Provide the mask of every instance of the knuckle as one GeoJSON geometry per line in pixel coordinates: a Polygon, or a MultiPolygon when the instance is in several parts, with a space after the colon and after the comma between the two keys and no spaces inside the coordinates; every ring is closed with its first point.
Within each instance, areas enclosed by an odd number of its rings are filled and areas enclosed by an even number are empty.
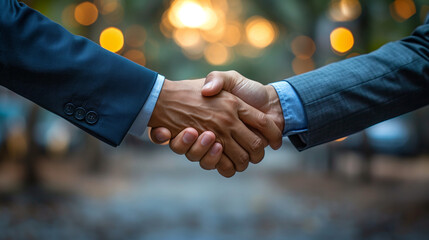
{"type": "Polygon", "coordinates": [[[221,122],[223,126],[230,126],[234,124],[235,122],[235,118],[232,116],[228,114],[223,114],[225,115],[219,116],[220,122],[221,122]]]}
{"type": "Polygon", "coordinates": [[[226,73],[233,75],[234,76],[240,76],[240,74],[235,70],[230,70],[226,73]]]}
{"type": "Polygon", "coordinates": [[[262,150],[263,150],[264,146],[264,144],[261,138],[257,137],[259,138],[256,138],[253,142],[250,147],[253,152],[258,152],[262,150]]]}
{"type": "Polygon", "coordinates": [[[219,73],[218,71],[213,71],[209,73],[206,78],[208,78],[208,79],[216,77],[219,73]]]}
{"type": "Polygon", "coordinates": [[[266,127],[268,124],[269,119],[268,118],[264,113],[259,113],[258,117],[257,118],[258,122],[261,127],[266,127]]]}
{"type": "Polygon", "coordinates": [[[250,159],[249,158],[249,154],[245,153],[241,153],[237,158],[236,166],[236,170],[240,172],[244,171],[247,167],[250,159]]]}

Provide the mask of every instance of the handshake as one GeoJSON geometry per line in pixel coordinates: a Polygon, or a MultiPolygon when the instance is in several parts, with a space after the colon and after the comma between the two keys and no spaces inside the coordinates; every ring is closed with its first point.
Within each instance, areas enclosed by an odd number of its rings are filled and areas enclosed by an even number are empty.
{"type": "Polygon", "coordinates": [[[205,79],[178,81],[165,80],[163,87],[149,122],[148,126],[152,128],[150,134],[152,139],[155,143],[162,144],[169,141],[170,147],[176,154],[185,154],[190,161],[200,163],[201,168],[208,170],[217,169],[220,174],[225,177],[232,177],[237,171],[241,172],[247,169],[249,163],[258,164],[264,158],[264,148],[269,145],[275,150],[280,148],[282,144],[282,134],[284,126],[284,119],[280,101],[275,89],[271,86],[266,86],[246,78],[234,71],[227,72],[212,72],[205,79]]]}

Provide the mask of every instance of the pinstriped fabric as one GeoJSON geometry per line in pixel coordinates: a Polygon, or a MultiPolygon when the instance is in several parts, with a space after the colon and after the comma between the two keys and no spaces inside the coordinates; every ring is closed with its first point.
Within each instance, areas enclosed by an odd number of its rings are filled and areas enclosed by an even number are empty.
{"type": "Polygon", "coordinates": [[[378,50],[371,53],[329,65],[318,70],[291,78],[288,81],[294,88],[302,101],[308,121],[308,131],[300,136],[296,135],[290,137],[295,146],[301,150],[346,136],[368,127],[374,124],[416,109],[429,104],[429,21],[415,30],[413,35],[402,40],[384,45],[378,50]]]}

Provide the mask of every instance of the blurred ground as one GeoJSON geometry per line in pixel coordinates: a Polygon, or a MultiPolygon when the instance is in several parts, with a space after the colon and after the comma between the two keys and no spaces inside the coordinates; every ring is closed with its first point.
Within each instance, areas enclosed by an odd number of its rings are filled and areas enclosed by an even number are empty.
{"type": "Polygon", "coordinates": [[[289,145],[278,152],[269,151],[265,160],[259,166],[251,166],[247,172],[238,174],[231,179],[223,179],[215,172],[206,172],[181,156],[177,156],[165,148],[146,144],[141,151],[124,147],[117,149],[105,148],[107,166],[96,174],[87,170],[78,158],[62,160],[44,159],[38,168],[43,178],[44,188],[21,191],[14,184],[20,173],[18,164],[2,164],[0,175],[0,187],[7,190],[2,194],[0,204],[0,239],[208,239],[423,239],[427,239],[429,232],[429,157],[421,157],[404,161],[385,156],[377,156],[373,163],[373,180],[369,182],[360,181],[347,171],[347,165],[354,164],[355,154],[344,154],[337,160],[342,162],[336,172],[320,171],[327,148],[319,147],[307,152],[298,153],[289,145]],[[317,156],[321,159],[312,159],[306,156],[317,156]],[[408,174],[400,174],[402,169],[406,169],[408,174]]]}

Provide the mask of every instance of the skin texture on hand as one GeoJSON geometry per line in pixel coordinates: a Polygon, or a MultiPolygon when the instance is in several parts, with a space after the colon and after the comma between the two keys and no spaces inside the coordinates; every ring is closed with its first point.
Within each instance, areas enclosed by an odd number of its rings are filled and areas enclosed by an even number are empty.
{"type": "MultiPolygon", "coordinates": [[[[233,70],[228,72],[213,72],[208,75],[204,86],[201,93],[205,96],[214,96],[223,90],[230,92],[243,100],[247,103],[266,113],[268,117],[274,121],[279,129],[283,132],[284,124],[284,120],[283,113],[277,93],[272,86],[265,86],[257,82],[246,78],[233,70]]],[[[187,128],[177,137],[172,139],[170,143],[170,148],[176,152],[179,150],[181,154],[185,154],[190,160],[189,155],[193,155],[194,160],[200,156],[200,164],[213,156],[207,154],[215,152],[219,155],[219,145],[213,145],[212,149],[208,146],[202,146],[200,141],[189,143],[185,143],[181,137],[186,133],[191,136],[196,140],[198,136],[196,131],[191,128],[187,128]]],[[[159,144],[171,138],[171,134],[169,133],[168,129],[160,127],[152,130],[150,133],[155,141],[159,144]]],[[[222,168],[217,167],[220,174],[227,177],[232,176],[235,171],[227,168],[222,168]]],[[[281,135],[280,138],[280,145],[275,140],[271,146],[276,149],[281,146],[281,135]]]]}
{"type": "MultiPolygon", "coordinates": [[[[182,130],[191,125],[199,133],[205,133],[200,136],[200,144],[206,146],[212,145],[213,143],[211,134],[216,134],[216,141],[222,145],[225,155],[222,155],[219,161],[225,164],[229,160],[233,161],[236,171],[243,171],[247,168],[249,160],[253,162],[258,162],[264,157],[264,148],[266,144],[264,139],[247,128],[246,124],[262,132],[266,132],[268,135],[277,136],[282,133],[275,127],[275,122],[267,118],[265,114],[248,105],[235,96],[227,92],[222,92],[214,97],[205,97],[201,95],[201,89],[204,83],[202,78],[201,80],[183,81],[173,82],[166,79],[149,123],[149,127],[164,127],[171,131],[173,137],[179,135],[182,130]],[[211,131],[211,133],[205,131],[211,131]]],[[[201,166],[206,169],[212,169],[218,166],[216,158],[214,157],[208,166],[201,166]]],[[[203,154],[199,154],[203,151],[197,148],[193,155],[198,157],[189,160],[198,161],[203,154]]],[[[190,143],[192,138],[187,139],[188,133],[186,130],[182,137],[182,142],[186,143],[190,143]]],[[[220,147],[216,143],[214,153],[220,152],[220,147]]]]}
{"type": "MultiPolygon", "coordinates": [[[[275,89],[269,85],[265,86],[258,82],[246,78],[237,72],[235,71],[230,71],[226,72],[213,72],[208,75],[206,79],[205,84],[202,90],[202,96],[214,96],[218,94],[223,90],[229,92],[238,97],[248,104],[267,114],[269,118],[274,121],[279,129],[283,132],[284,126],[284,118],[279,98],[275,89]]],[[[270,145],[276,150],[278,146],[278,141],[270,145]]]]}

